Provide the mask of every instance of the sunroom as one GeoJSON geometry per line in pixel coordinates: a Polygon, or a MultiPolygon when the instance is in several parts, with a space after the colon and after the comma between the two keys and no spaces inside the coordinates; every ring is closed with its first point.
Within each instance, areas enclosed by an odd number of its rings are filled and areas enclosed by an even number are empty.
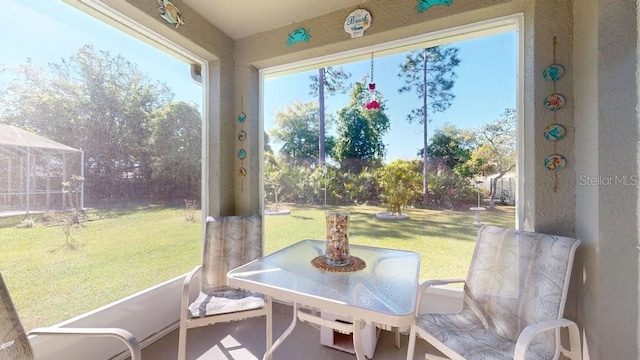
{"type": "MultiPolygon", "coordinates": [[[[517,32],[518,46],[517,112],[518,116],[516,220],[514,228],[577,238],[583,241],[576,258],[565,316],[579,323],[584,359],[638,359],[639,304],[638,249],[639,202],[637,176],[639,163],[638,68],[638,5],[633,1],[459,0],[445,2],[404,0],[333,1],[307,2],[280,0],[261,3],[230,1],[207,3],[196,0],[171,1],[180,11],[184,24],[169,23],[158,10],[158,0],[64,0],[68,4],[173,55],[190,64],[193,79],[202,84],[203,96],[201,207],[203,216],[251,215],[264,213],[263,109],[264,79],[268,74],[333,65],[346,58],[363,59],[375,51],[380,53],[421,43],[436,44],[508,30],[517,32]],[[374,22],[363,36],[353,38],[343,30],[346,17],[356,9],[367,9],[374,22]],[[567,72],[554,90],[542,75],[544,69],[554,62],[563,64],[567,72]],[[544,138],[545,128],[554,121],[562,124],[567,131],[564,140],[555,147],[544,138]],[[552,115],[541,105],[551,92],[564,95],[567,107],[552,115]],[[551,154],[562,154],[567,163],[562,172],[550,171],[543,162],[551,154]],[[311,37],[298,37],[297,29],[307,29],[311,37]],[[238,132],[246,132],[241,145],[238,141],[238,132]],[[235,121],[243,113],[246,121],[235,121]]],[[[154,347],[177,336],[182,275],[59,324],[77,327],[119,327],[130,330],[155,359],[154,347]]],[[[93,359],[97,350],[105,360],[123,355],[108,344],[35,336],[31,340],[38,359],[93,359]]],[[[236,340],[253,336],[251,331],[222,326],[230,337],[229,348],[244,348],[236,340]]],[[[456,290],[445,290],[424,300],[435,304],[460,293],[456,290]]],[[[254,348],[258,341],[239,352],[250,358],[260,358],[263,350],[254,348]]],[[[232,352],[202,352],[199,358],[233,358],[232,352]]],[[[202,333],[202,349],[206,349],[207,335],[202,333]]],[[[379,350],[377,357],[390,353],[379,350]]]]}

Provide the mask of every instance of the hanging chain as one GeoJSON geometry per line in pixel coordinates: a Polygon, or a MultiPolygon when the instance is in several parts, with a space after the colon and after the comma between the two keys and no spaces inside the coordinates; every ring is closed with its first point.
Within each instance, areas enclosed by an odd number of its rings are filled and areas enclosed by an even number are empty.
{"type": "Polygon", "coordinates": [[[374,83],[374,55],[375,54],[371,53],[371,83],[374,83]]]}

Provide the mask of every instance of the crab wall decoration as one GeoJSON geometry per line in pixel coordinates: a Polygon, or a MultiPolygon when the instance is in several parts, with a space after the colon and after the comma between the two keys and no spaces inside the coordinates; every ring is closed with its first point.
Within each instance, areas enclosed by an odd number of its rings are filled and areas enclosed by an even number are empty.
{"type": "Polygon", "coordinates": [[[181,25],[185,24],[182,16],[180,12],[176,6],[168,0],[156,0],[160,6],[158,9],[161,17],[171,24],[175,24],[176,29],[181,25]]]}
{"type": "Polygon", "coordinates": [[[307,30],[303,28],[298,28],[300,29],[293,30],[288,36],[287,46],[290,47],[294,45],[295,43],[299,42],[303,42],[308,43],[311,37],[311,36],[307,31],[307,30]]]}
{"type": "Polygon", "coordinates": [[[453,0],[418,0],[418,4],[415,8],[417,12],[421,14],[431,7],[437,5],[444,5],[449,6],[452,4],[453,0]]]}

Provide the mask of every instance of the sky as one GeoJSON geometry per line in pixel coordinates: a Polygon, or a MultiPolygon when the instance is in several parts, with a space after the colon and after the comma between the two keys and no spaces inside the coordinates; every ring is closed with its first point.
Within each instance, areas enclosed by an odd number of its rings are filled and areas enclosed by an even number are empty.
{"type": "MultiPolygon", "coordinates": [[[[153,79],[167,84],[175,95],[174,99],[194,103],[201,108],[202,102],[202,87],[191,79],[189,65],[158,50],[58,0],[0,0],[0,6],[8,17],[4,22],[3,34],[0,38],[0,47],[3,55],[0,59],[0,70],[5,66],[11,66],[25,63],[29,57],[36,65],[48,70],[47,63],[58,63],[76,54],[81,47],[87,44],[92,44],[95,50],[109,51],[113,55],[121,54],[128,60],[137,64],[139,69],[153,79]]],[[[0,86],[5,85],[10,78],[7,71],[0,73],[0,86]]]]}
{"type": "MultiPolygon", "coordinates": [[[[0,47],[5,50],[0,61],[0,68],[25,63],[29,57],[36,65],[46,68],[48,63],[57,63],[74,55],[84,44],[92,44],[95,50],[105,50],[114,54],[121,54],[129,60],[138,64],[138,68],[155,80],[166,83],[172,90],[176,100],[191,102],[202,108],[202,87],[191,79],[188,64],[172,57],[57,0],[0,0],[0,5],[5,12],[4,33],[0,40],[0,47]]],[[[495,119],[507,108],[516,107],[517,41],[516,33],[512,32],[450,44],[459,48],[460,65],[456,70],[457,77],[453,91],[455,95],[452,106],[444,112],[429,114],[428,135],[445,124],[452,124],[460,128],[476,128],[495,119]]],[[[406,118],[411,109],[421,106],[421,99],[414,93],[399,94],[398,89],[403,85],[397,74],[406,54],[397,54],[374,59],[374,77],[377,90],[381,92],[387,101],[387,114],[391,121],[391,129],[384,139],[387,149],[386,161],[397,159],[415,159],[417,151],[422,148],[422,124],[407,122],[406,118]]],[[[309,95],[309,77],[318,71],[311,71],[266,79],[264,90],[265,131],[273,127],[273,115],[276,110],[282,110],[295,101],[317,101],[316,97],[309,95]]],[[[370,74],[370,59],[344,65],[344,69],[352,75],[351,80],[360,80],[364,74],[370,74]]],[[[327,114],[334,114],[348,103],[348,94],[326,98],[327,114]]],[[[8,72],[0,73],[0,86],[4,86],[10,79],[8,72]]]]}
{"type": "MultiPolygon", "coordinates": [[[[516,108],[517,41],[516,32],[512,32],[450,44],[459,49],[458,56],[462,61],[455,71],[457,76],[453,91],[455,95],[452,106],[443,112],[429,113],[428,136],[433,136],[434,130],[448,124],[467,129],[477,128],[495,119],[507,108],[516,108]]],[[[376,90],[380,91],[387,101],[387,114],[390,118],[391,128],[384,140],[387,150],[386,162],[399,158],[409,160],[417,158],[417,151],[423,147],[423,126],[417,123],[408,123],[407,116],[413,108],[421,107],[422,99],[412,92],[399,93],[398,89],[403,85],[403,81],[398,77],[400,66],[404,61],[406,53],[380,57],[374,56],[374,78],[376,85],[376,90]]],[[[317,97],[309,95],[310,76],[317,74],[316,70],[266,79],[264,95],[265,129],[271,128],[275,111],[284,109],[294,101],[317,101],[317,97]]],[[[352,75],[351,80],[361,80],[363,75],[371,73],[370,59],[342,66],[352,75]]],[[[327,114],[334,114],[349,103],[349,93],[326,98],[327,114]]]]}

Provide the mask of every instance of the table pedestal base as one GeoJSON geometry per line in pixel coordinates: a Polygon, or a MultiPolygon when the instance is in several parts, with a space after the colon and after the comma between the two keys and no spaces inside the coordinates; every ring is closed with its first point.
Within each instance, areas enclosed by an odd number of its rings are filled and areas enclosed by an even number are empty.
{"type": "MultiPolygon", "coordinates": [[[[353,338],[353,327],[346,333],[333,329],[335,328],[322,326],[320,330],[320,341],[323,345],[354,354],[355,354],[355,348],[353,338]]],[[[364,354],[367,358],[372,359],[374,355],[380,330],[372,324],[365,324],[361,331],[361,340],[364,354]]],[[[321,318],[339,322],[349,325],[353,324],[351,317],[344,317],[330,313],[325,311],[321,311],[321,318]]]]}
{"type": "Polygon", "coordinates": [[[367,358],[364,353],[364,350],[362,342],[362,329],[365,325],[363,321],[359,320],[354,320],[353,323],[349,323],[327,319],[301,311],[298,303],[293,303],[293,315],[291,324],[266,352],[263,357],[263,360],[271,360],[273,353],[293,331],[296,325],[298,320],[322,326],[323,327],[329,328],[344,334],[353,334],[353,342],[356,358],[358,360],[366,360],[367,358]]]}

